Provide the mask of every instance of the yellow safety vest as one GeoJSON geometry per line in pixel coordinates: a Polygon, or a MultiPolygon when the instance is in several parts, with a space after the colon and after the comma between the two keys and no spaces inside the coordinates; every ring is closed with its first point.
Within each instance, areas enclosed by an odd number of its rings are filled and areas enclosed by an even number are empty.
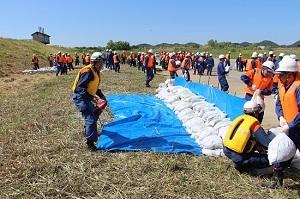
{"type": "Polygon", "coordinates": [[[223,142],[224,146],[238,153],[245,153],[251,152],[256,143],[254,139],[250,139],[253,132],[260,127],[259,121],[256,118],[249,115],[242,115],[238,117],[231,123],[231,124],[226,134],[223,142]]]}
{"type": "Polygon", "coordinates": [[[73,84],[72,89],[73,93],[76,90],[79,79],[81,74],[90,70],[92,71],[94,78],[93,80],[89,82],[87,87],[87,91],[90,95],[95,96],[98,89],[100,85],[101,78],[100,77],[100,73],[98,73],[93,69],[92,65],[88,65],[80,69],[80,70],[77,75],[73,84]]]}

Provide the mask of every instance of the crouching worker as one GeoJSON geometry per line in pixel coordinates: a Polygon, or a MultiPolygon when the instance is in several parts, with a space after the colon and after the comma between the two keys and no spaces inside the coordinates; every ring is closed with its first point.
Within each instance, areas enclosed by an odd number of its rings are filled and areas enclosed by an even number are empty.
{"type": "Polygon", "coordinates": [[[97,121],[99,117],[106,105],[106,99],[104,95],[99,87],[101,78],[100,77],[100,71],[103,67],[104,61],[100,52],[96,52],[92,54],[90,61],[92,63],[82,68],[77,75],[73,85],[72,89],[74,93],[73,98],[74,103],[82,114],[85,122],[84,127],[85,136],[87,145],[90,150],[95,151],[96,149],[95,143],[98,137],[97,132],[97,121]]]}
{"type": "Polygon", "coordinates": [[[264,130],[260,125],[258,118],[260,107],[256,102],[252,101],[247,101],[244,105],[244,114],[238,117],[233,121],[228,130],[223,142],[224,146],[223,152],[228,158],[232,160],[236,169],[240,172],[247,172],[258,175],[259,172],[266,168],[270,168],[267,154],[265,152],[268,148],[268,146],[273,137],[273,134],[267,134],[264,130]]]}

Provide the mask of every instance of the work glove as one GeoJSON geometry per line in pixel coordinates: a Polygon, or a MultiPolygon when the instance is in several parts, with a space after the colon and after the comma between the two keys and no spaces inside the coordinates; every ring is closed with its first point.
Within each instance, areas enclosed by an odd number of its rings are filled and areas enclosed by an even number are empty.
{"type": "Polygon", "coordinates": [[[279,120],[281,128],[282,127],[285,125],[287,125],[287,123],[286,119],[282,116],[280,116],[279,120]]]}
{"type": "Polygon", "coordinates": [[[282,126],[282,133],[285,133],[287,136],[289,133],[289,127],[287,123],[286,125],[282,126]]]}
{"type": "Polygon", "coordinates": [[[254,92],[256,89],[256,85],[254,84],[252,84],[251,88],[254,92]]]}

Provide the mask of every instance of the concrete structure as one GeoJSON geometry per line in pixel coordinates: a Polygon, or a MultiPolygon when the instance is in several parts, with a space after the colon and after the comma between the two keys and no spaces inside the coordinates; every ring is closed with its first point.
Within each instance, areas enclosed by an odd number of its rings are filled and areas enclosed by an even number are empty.
{"type": "Polygon", "coordinates": [[[45,44],[50,44],[50,36],[44,33],[44,28],[39,27],[39,31],[37,32],[32,33],[31,35],[33,40],[38,41],[45,44]]]}

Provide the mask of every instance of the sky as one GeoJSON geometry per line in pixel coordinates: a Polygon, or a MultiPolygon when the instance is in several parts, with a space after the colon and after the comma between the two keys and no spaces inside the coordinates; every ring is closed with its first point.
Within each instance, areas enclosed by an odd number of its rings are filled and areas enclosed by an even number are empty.
{"type": "Polygon", "coordinates": [[[181,43],[194,42],[205,45],[209,39],[214,39],[218,41],[243,42],[258,42],[264,40],[270,40],[280,44],[291,44],[300,40],[300,0],[204,0],[146,0],[62,0],[1,0],[0,23],[0,37],[20,39],[30,39],[33,32],[37,31],[39,26],[44,27],[46,33],[51,36],[50,40],[51,44],[70,47],[81,46],[105,46],[109,40],[118,41],[127,41],[132,45],[144,43],[152,44],[167,43],[181,43]]]}

